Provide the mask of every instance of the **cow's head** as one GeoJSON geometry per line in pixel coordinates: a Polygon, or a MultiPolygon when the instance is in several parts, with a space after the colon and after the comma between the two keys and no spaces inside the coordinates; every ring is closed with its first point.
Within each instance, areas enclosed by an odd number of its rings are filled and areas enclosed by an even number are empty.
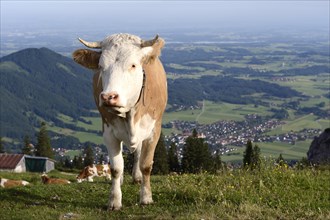
{"type": "Polygon", "coordinates": [[[78,63],[90,69],[93,69],[99,71],[103,90],[100,95],[99,100],[100,105],[106,106],[113,111],[119,114],[128,112],[136,103],[139,99],[144,80],[144,73],[143,66],[151,62],[160,55],[160,52],[165,42],[157,35],[153,40],[145,41],[136,36],[127,34],[116,34],[110,36],[99,42],[87,42],[81,39],[79,39],[84,45],[90,48],[97,48],[102,50],[98,51],[83,49],[76,50],[73,54],[73,59],[78,63]]]}

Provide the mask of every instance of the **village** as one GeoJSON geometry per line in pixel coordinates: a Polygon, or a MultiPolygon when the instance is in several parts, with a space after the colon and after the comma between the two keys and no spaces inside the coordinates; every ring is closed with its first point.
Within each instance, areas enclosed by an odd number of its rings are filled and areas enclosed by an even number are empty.
{"type": "Polygon", "coordinates": [[[171,143],[175,143],[177,147],[179,156],[182,155],[182,149],[185,143],[185,139],[190,136],[193,129],[196,129],[199,138],[203,138],[208,145],[214,155],[218,151],[221,155],[231,153],[236,151],[238,147],[244,147],[249,139],[255,142],[266,142],[270,143],[275,142],[281,142],[293,145],[298,141],[303,141],[307,139],[312,139],[321,133],[321,129],[303,129],[298,132],[291,131],[283,134],[275,135],[269,135],[268,132],[286,123],[279,120],[262,117],[255,114],[250,114],[245,116],[245,121],[221,121],[211,124],[203,125],[196,122],[178,121],[172,121],[171,123],[174,128],[182,132],[165,136],[165,140],[167,147],[171,143]]]}

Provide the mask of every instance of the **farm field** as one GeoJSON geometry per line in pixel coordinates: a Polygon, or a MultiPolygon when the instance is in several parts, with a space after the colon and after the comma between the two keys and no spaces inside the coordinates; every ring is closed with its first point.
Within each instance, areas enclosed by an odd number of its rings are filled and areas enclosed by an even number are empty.
{"type": "Polygon", "coordinates": [[[131,177],[126,175],[122,188],[123,194],[123,210],[108,213],[106,207],[111,184],[100,178],[91,183],[86,182],[79,184],[74,181],[74,175],[52,171],[49,176],[55,178],[65,178],[74,182],[68,185],[43,185],[40,180],[40,174],[34,173],[25,173],[19,174],[0,172],[0,177],[14,179],[23,179],[31,182],[30,186],[6,189],[0,188],[1,219],[100,219],[280,219],[330,219],[330,207],[328,193],[330,175],[329,170],[314,170],[310,169],[300,170],[266,168],[256,173],[240,170],[228,171],[217,175],[205,174],[189,174],[174,176],[152,176],[151,180],[152,184],[154,204],[142,207],[138,204],[139,198],[139,186],[131,184],[131,177]]]}
{"type": "MultiPolygon", "coordinates": [[[[307,140],[305,141],[297,141],[294,145],[287,143],[278,142],[268,143],[258,142],[254,142],[254,144],[258,145],[260,149],[262,158],[271,159],[277,159],[281,153],[285,161],[289,161],[293,160],[298,161],[302,159],[303,157],[307,158],[307,152],[311,143],[311,141],[307,140]]],[[[237,150],[227,154],[221,156],[221,159],[226,162],[233,162],[242,163],[245,147],[227,146],[229,147],[237,149],[237,150]]]]}

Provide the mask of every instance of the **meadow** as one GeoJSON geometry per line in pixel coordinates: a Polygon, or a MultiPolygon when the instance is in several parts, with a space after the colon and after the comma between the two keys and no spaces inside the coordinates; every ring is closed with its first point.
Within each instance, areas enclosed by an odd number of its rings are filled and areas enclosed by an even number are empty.
{"type": "Polygon", "coordinates": [[[40,174],[34,173],[25,173],[19,174],[0,172],[0,177],[14,179],[24,179],[30,182],[30,186],[6,189],[0,188],[1,219],[145,219],[321,219],[330,219],[329,185],[330,173],[329,169],[323,169],[307,168],[303,170],[289,169],[285,167],[277,167],[266,165],[259,171],[248,171],[239,169],[230,171],[224,171],[214,175],[206,173],[198,174],[188,174],[172,176],[151,176],[154,203],[148,206],[142,206],[138,205],[139,197],[139,186],[131,184],[131,176],[126,175],[122,188],[123,194],[123,207],[120,211],[108,212],[106,208],[110,187],[110,183],[101,178],[97,179],[92,183],[86,182],[79,184],[74,181],[75,175],[53,171],[48,176],[65,178],[74,182],[68,185],[43,185],[40,180],[40,174]]]}

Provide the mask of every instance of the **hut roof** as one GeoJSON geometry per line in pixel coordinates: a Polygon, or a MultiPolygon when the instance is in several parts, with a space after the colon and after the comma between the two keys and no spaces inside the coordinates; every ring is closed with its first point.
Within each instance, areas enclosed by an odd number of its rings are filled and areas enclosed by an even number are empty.
{"type": "Polygon", "coordinates": [[[0,169],[15,169],[15,168],[20,161],[21,161],[24,156],[24,154],[0,154],[0,169]]]}

